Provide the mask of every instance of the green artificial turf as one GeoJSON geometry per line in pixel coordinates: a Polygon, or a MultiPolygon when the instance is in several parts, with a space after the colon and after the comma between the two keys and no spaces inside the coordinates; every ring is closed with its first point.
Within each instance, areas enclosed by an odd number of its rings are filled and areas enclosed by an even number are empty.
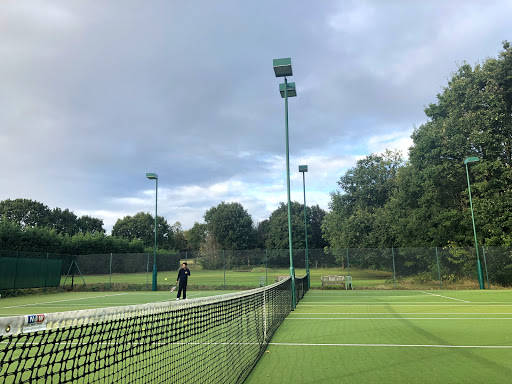
{"type": "Polygon", "coordinates": [[[263,356],[245,383],[330,383],[351,382],[374,383],[462,383],[476,382],[497,383],[509,382],[512,375],[512,291],[310,291],[279,328],[263,356]]]}
{"type": "MultiPolygon", "coordinates": [[[[41,295],[33,295],[17,297],[2,298],[0,301],[0,317],[47,313],[70,311],[130,305],[142,304],[161,301],[175,300],[177,291],[171,293],[167,291],[160,291],[154,292],[151,291],[147,292],[67,292],[55,294],[41,295]]],[[[235,291],[217,291],[187,291],[187,297],[191,299],[234,292],[235,291]]]]}
{"type": "MultiPolygon", "coordinates": [[[[278,276],[289,276],[289,269],[270,269],[265,272],[265,268],[255,268],[248,271],[226,270],[204,270],[195,265],[190,266],[191,274],[188,284],[192,286],[211,287],[235,286],[246,287],[259,287],[260,279],[268,285],[273,284],[278,276]]],[[[92,275],[83,276],[86,284],[104,284],[108,283],[117,284],[147,284],[151,288],[152,278],[150,270],[149,274],[144,273],[92,275]]],[[[392,288],[393,286],[389,280],[392,276],[391,272],[351,269],[350,274],[353,278],[353,283],[355,287],[377,288],[382,287],[392,288]]],[[[340,268],[314,268],[310,269],[312,288],[321,288],[321,276],[330,275],[347,275],[347,270],[340,268]]],[[[177,271],[158,272],[157,279],[159,285],[172,285],[176,282],[177,271]]],[[[71,286],[71,278],[63,276],[61,280],[61,285],[71,286]]],[[[74,275],[74,286],[81,286],[83,282],[80,276],[74,275]]],[[[305,269],[295,269],[295,276],[302,276],[306,273],[305,269]]]]}

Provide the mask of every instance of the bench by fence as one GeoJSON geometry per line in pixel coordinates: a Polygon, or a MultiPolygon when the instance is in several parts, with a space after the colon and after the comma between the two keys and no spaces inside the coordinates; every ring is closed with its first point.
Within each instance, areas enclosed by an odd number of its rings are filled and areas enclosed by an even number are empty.
{"type": "Polygon", "coordinates": [[[345,283],[345,276],[333,275],[329,276],[321,276],[321,284],[323,288],[324,286],[325,285],[344,285],[345,283]]]}

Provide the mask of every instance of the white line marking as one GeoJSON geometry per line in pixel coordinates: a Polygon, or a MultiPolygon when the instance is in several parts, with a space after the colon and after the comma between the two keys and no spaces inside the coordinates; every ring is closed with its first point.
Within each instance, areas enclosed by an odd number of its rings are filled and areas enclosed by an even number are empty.
{"type": "Polygon", "coordinates": [[[299,303],[299,307],[305,307],[303,306],[312,307],[354,307],[379,306],[383,306],[390,307],[388,306],[399,307],[401,306],[406,307],[487,307],[511,307],[512,304],[479,304],[472,302],[474,303],[470,304],[440,303],[435,305],[433,304],[380,304],[342,304],[336,305],[328,304],[330,305],[316,304],[311,304],[299,303]]]}
{"type": "MultiPolygon", "coordinates": [[[[358,298],[363,297],[380,298],[383,297],[422,297],[425,295],[355,295],[353,296],[358,298]]],[[[348,296],[333,295],[331,296],[335,296],[346,299],[347,297],[348,296]]],[[[308,297],[311,296],[309,292],[307,294],[308,297]]],[[[328,295],[318,295],[321,296],[330,296],[328,295]]]]}
{"type": "MultiPolygon", "coordinates": [[[[408,302],[404,301],[395,301],[397,302],[389,301],[383,301],[379,302],[371,301],[373,302],[357,301],[337,301],[333,302],[323,301],[319,301],[320,303],[325,304],[336,304],[340,303],[353,304],[363,304],[367,303],[368,305],[375,304],[383,304],[392,306],[402,304],[416,304],[420,305],[425,304],[440,304],[438,305],[450,303],[448,302],[442,302],[438,301],[434,302],[424,301],[425,302],[419,301],[412,301],[408,302]]],[[[465,301],[468,303],[470,302],[465,301]]]]}
{"type": "Polygon", "coordinates": [[[36,303],[25,304],[12,306],[2,307],[0,307],[0,309],[4,309],[15,308],[30,306],[36,306],[44,304],[48,304],[61,302],[74,301],[79,300],[94,299],[104,297],[114,296],[125,295],[129,293],[118,293],[120,294],[115,294],[105,295],[90,297],[79,298],[62,300],[52,301],[48,302],[36,303]]]}
{"type": "Polygon", "coordinates": [[[483,345],[479,346],[459,345],[419,345],[397,344],[327,344],[292,343],[269,343],[269,345],[282,346],[350,346],[373,347],[417,347],[440,348],[471,348],[494,349],[512,349],[512,346],[503,346],[483,345]]]}
{"type": "Polygon", "coordinates": [[[446,296],[435,294],[423,291],[420,291],[423,293],[429,295],[445,298],[455,300],[464,302],[469,303],[470,303],[470,301],[454,298],[446,296]]]}
{"type": "Polygon", "coordinates": [[[342,318],[316,318],[310,317],[312,318],[290,318],[285,320],[512,320],[510,317],[506,318],[483,317],[477,318],[478,317],[472,318],[443,318],[425,317],[419,318],[421,317],[396,318],[387,317],[362,317],[352,318],[348,317],[342,318]]]}
{"type": "Polygon", "coordinates": [[[327,313],[320,313],[316,312],[312,313],[302,313],[292,312],[288,315],[302,315],[300,316],[309,315],[313,316],[316,315],[369,315],[367,316],[374,315],[454,315],[452,316],[459,315],[512,315],[512,312],[510,313],[459,313],[455,312],[445,313],[438,312],[434,313],[428,313],[420,312],[422,313],[410,312],[406,313],[386,312],[373,313],[369,312],[341,312],[335,313],[331,312],[327,313]]]}

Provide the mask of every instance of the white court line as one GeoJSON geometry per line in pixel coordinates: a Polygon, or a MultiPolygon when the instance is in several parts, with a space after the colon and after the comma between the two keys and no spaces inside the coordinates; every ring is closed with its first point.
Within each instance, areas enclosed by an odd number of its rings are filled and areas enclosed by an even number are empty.
{"type": "Polygon", "coordinates": [[[401,301],[394,302],[388,301],[382,302],[376,301],[378,302],[372,301],[373,302],[357,301],[345,301],[341,301],[329,302],[325,301],[321,301],[322,304],[337,304],[341,303],[352,304],[381,304],[391,306],[402,304],[420,304],[418,305],[425,304],[446,304],[450,302],[432,302],[424,301],[426,302],[412,301],[411,302],[401,301]]]}
{"type": "Polygon", "coordinates": [[[299,303],[297,307],[358,307],[375,306],[373,307],[383,306],[390,307],[388,306],[399,307],[455,307],[511,307],[512,304],[481,304],[472,302],[472,304],[461,304],[449,303],[427,304],[388,304],[390,303],[382,304],[336,304],[338,305],[331,304],[327,305],[319,304],[311,304],[299,303]]]}
{"type": "Polygon", "coordinates": [[[389,312],[371,313],[367,312],[359,313],[350,312],[344,313],[331,313],[333,312],[325,313],[317,313],[319,312],[311,313],[300,313],[292,312],[288,315],[302,315],[300,316],[309,315],[512,315],[512,313],[455,313],[457,312],[443,313],[438,312],[434,313],[423,313],[425,312],[417,313],[416,312],[402,313],[389,312]]]}
{"type": "MultiPolygon", "coordinates": [[[[373,298],[388,297],[424,297],[424,295],[380,295],[355,295],[353,296],[358,298],[363,297],[369,297],[373,298]]],[[[307,297],[311,296],[310,291],[308,291],[307,295],[309,296],[307,297]]],[[[344,296],[341,298],[345,299],[348,297],[344,296]]],[[[328,295],[318,295],[321,296],[330,296],[328,295]]],[[[340,296],[338,295],[331,295],[334,296],[340,296]]]]}
{"type": "Polygon", "coordinates": [[[30,306],[36,306],[44,304],[48,304],[61,302],[74,301],[79,300],[94,299],[104,297],[114,296],[125,295],[129,293],[120,293],[118,294],[114,294],[97,296],[80,298],[61,300],[53,301],[38,303],[34,303],[26,304],[11,306],[4,307],[0,307],[0,309],[4,309],[15,308],[30,306]]]}
{"type": "Polygon", "coordinates": [[[285,320],[347,320],[512,320],[512,317],[503,318],[505,317],[482,317],[462,318],[460,317],[456,318],[450,317],[452,318],[447,318],[421,317],[423,318],[417,317],[413,317],[405,318],[399,317],[395,318],[387,317],[357,317],[349,318],[351,317],[339,318],[315,318],[288,318],[285,320]]]}
{"type": "Polygon", "coordinates": [[[420,345],[398,344],[326,344],[295,343],[269,343],[269,345],[282,346],[343,346],[341,347],[349,346],[372,347],[416,347],[439,348],[471,348],[494,349],[512,349],[512,346],[503,346],[483,345],[479,346],[461,345],[420,345]]]}
{"type": "Polygon", "coordinates": [[[453,300],[461,301],[463,302],[470,303],[470,301],[454,298],[446,296],[430,293],[429,292],[421,291],[423,293],[429,295],[445,298],[453,300]]]}

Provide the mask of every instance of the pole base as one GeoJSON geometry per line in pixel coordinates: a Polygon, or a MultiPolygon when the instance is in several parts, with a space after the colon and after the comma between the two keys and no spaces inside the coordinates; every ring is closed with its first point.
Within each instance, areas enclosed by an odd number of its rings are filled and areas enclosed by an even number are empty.
{"type": "Polygon", "coordinates": [[[152,291],[156,291],[157,289],[157,266],[155,263],[153,266],[153,270],[152,287],[152,291]]]}

